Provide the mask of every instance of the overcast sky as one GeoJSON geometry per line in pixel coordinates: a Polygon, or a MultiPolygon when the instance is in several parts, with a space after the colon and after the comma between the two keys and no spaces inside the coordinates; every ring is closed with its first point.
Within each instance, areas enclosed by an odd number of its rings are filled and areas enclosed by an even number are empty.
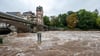
{"type": "Polygon", "coordinates": [[[20,12],[31,11],[35,12],[37,6],[41,5],[42,6],[43,6],[44,11],[44,15],[48,15],[49,16],[53,15],[57,15],[61,13],[67,13],[67,11],[71,11],[69,10],[76,11],[82,9],[86,9],[92,11],[96,9],[98,9],[100,12],[100,0],[0,0],[0,11],[7,12],[7,11],[12,12],[19,11],[20,12]]]}

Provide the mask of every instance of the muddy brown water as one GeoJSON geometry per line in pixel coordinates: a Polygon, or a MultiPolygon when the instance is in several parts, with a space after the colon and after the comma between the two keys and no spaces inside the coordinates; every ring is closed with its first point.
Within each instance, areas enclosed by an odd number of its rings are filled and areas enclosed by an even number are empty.
{"type": "Polygon", "coordinates": [[[46,32],[41,32],[42,34],[42,42],[40,43],[37,42],[37,34],[35,33],[27,33],[13,34],[5,36],[3,42],[4,40],[4,44],[0,44],[0,56],[100,56],[100,32],[98,31],[48,31],[46,32]]]}

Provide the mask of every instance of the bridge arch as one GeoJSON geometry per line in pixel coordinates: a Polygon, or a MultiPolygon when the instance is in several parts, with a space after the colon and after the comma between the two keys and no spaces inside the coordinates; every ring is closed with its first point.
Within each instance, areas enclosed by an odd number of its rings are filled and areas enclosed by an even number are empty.
{"type": "MultiPolygon", "coordinates": [[[[29,27],[27,26],[28,25],[23,23],[10,20],[5,19],[7,20],[4,19],[0,19],[0,23],[1,22],[8,24],[12,26],[16,26],[14,27],[18,30],[16,31],[20,33],[27,32],[29,32],[29,27]]],[[[9,27],[10,27],[10,26],[9,25],[9,27]]]]}

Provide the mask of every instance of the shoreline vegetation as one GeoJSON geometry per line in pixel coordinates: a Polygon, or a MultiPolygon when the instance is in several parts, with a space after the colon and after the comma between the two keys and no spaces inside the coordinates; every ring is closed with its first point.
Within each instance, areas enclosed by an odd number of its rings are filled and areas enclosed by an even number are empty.
{"type": "Polygon", "coordinates": [[[87,30],[92,31],[99,31],[100,29],[100,17],[99,12],[96,8],[94,11],[88,11],[84,9],[80,9],[80,10],[75,12],[73,11],[68,11],[67,13],[63,13],[56,16],[49,16],[51,17],[47,16],[45,16],[43,17],[44,21],[43,19],[45,25],[47,25],[50,29],[51,30],[74,30],[72,31],[76,30],[77,32],[77,30],[84,31],[89,31],[87,30]]]}

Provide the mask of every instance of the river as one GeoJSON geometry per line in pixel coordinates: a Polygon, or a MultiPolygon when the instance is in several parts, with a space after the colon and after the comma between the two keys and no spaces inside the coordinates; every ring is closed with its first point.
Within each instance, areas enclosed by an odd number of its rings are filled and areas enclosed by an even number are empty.
{"type": "Polygon", "coordinates": [[[41,42],[40,44],[37,40],[37,33],[21,33],[17,34],[15,33],[6,35],[6,37],[5,35],[3,39],[4,43],[2,44],[0,44],[0,56],[100,56],[100,31],[47,31],[45,32],[40,32],[42,36],[41,38],[41,42]]]}

